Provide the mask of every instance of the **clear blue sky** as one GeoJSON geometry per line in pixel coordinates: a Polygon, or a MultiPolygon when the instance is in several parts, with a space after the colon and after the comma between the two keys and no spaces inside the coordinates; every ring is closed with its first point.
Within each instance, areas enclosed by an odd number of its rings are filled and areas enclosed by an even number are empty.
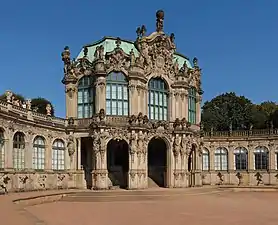
{"type": "Polygon", "coordinates": [[[210,0],[184,0],[168,1],[146,0],[134,1],[120,0],[114,1],[108,0],[104,1],[82,0],[78,1],[68,0],[50,0],[46,1],[32,0],[19,1],[21,0],[0,1],[0,69],[1,76],[0,89],[1,93],[8,89],[30,98],[40,96],[49,99],[54,105],[56,109],[56,115],[61,117],[65,115],[64,87],[61,82],[63,75],[63,67],[60,55],[65,45],[71,46],[72,56],[76,56],[83,45],[97,40],[105,36],[114,36],[133,40],[137,37],[135,31],[138,25],[145,24],[149,33],[155,31],[155,11],[162,8],[165,12],[165,21],[164,26],[167,33],[175,32],[178,51],[191,58],[197,55],[200,65],[203,69],[203,78],[204,100],[209,100],[222,92],[234,91],[238,94],[244,95],[256,103],[267,100],[277,101],[278,97],[277,85],[278,81],[277,65],[278,41],[278,31],[277,27],[278,15],[278,0],[272,0],[210,0]]]}

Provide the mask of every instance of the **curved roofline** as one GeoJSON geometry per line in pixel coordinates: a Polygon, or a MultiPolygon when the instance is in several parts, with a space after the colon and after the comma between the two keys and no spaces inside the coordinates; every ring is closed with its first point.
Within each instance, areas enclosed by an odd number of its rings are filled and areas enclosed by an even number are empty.
{"type": "Polygon", "coordinates": [[[189,61],[190,61],[189,57],[186,56],[178,52],[175,52],[174,54],[182,57],[188,60],[189,61]]]}
{"type": "MultiPolygon", "coordinates": [[[[90,44],[87,44],[82,47],[90,47],[98,44],[106,40],[107,39],[117,40],[118,37],[106,36],[103,37],[103,38],[90,44]]],[[[131,44],[134,44],[134,41],[124,39],[120,38],[120,40],[131,44]]]]}

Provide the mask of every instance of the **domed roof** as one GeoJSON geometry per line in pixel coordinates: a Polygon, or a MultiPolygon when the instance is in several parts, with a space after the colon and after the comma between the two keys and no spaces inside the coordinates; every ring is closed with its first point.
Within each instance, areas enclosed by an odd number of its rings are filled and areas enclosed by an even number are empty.
{"type": "MultiPolygon", "coordinates": [[[[94,54],[97,47],[102,45],[104,48],[104,54],[110,52],[112,52],[117,46],[115,41],[119,38],[113,37],[104,37],[104,38],[91,44],[86,45],[83,47],[87,47],[88,51],[88,52],[87,56],[88,60],[92,62],[94,59],[94,54]]],[[[136,57],[139,55],[138,51],[134,44],[134,42],[126,40],[121,39],[121,44],[120,46],[122,49],[126,54],[130,54],[130,53],[133,48],[133,51],[136,57]]],[[[179,53],[175,52],[173,56],[173,62],[177,61],[180,69],[183,65],[185,61],[187,65],[187,67],[192,68],[192,66],[188,58],[179,53]]],[[[83,50],[78,54],[77,59],[81,58],[85,55],[83,50]]]]}

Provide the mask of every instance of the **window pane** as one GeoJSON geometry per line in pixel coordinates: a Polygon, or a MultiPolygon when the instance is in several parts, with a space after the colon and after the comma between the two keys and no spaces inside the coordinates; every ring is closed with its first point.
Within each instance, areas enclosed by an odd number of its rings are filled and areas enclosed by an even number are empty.
{"type": "Polygon", "coordinates": [[[123,98],[122,86],[120,85],[119,84],[117,88],[118,94],[118,100],[124,99],[123,98]]]}
{"type": "Polygon", "coordinates": [[[112,101],[112,115],[117,115],[117,101],[112,101]]]}
{"type": "Polygon", "coordinates": [[[117,89],[115,88],[118,88],[114,85],[112,85],[112,99],[117,99],[117,89]]]}
{"type": "Polygon", "coordinates": [[[110,100],[106,100],[106,113],[107,115],[111,115],[111,101],[110,100]]]}
{"type": "Polygon", "coordinates": [[[106,88],[106,99],[110,99],[111,97],[111,89],[110,85],[107,85],[106,88]]]}
{"type": "Polygon", "coordinates": [[[124,100],[128,100],[128,91],[127,86],[124,86],[123,89],[123,98],[124,100]]]}

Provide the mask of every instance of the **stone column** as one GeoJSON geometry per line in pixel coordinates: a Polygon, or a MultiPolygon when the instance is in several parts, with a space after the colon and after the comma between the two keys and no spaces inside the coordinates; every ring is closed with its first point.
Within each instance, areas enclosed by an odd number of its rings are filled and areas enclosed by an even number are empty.
{"type": "Polygon", "coordinates": [[[52,171],[52,137],[48,137],[46,140],[45,153],[45,171],[52,171]]]}
{"type": "Polygon", "coordinates": [[[185,90],[185,101],[184,99],[185,103],[184,105],[185,109],[185,117],[187,121],[189,120],[188,115],[188,90],[185,90]]]}
{"type": "Polygon", "coordinates": [[[24,148],[25,154],[25,168],[29,170],[32,170],[33,169],[33,165],[31,164],[33,164],[32,160],[33,156],[32,158],[33,149],[32,142],[30,139],[30,138],[27,139],[29,140],[25,142],[25,150],[24,148]]]}
{"type": "Polygon", "coordinates": [[[98,76],[95,83],[95,90],[96,94],[95,97],[95,108],[97,114],[101,109],[107,110],[106,109],[106,78],[104,74],[101,74],[101,76],[98,76]]]}
{"type": "Polygon", "coordinates": [[[235,167],[234,152],[234,146],[233,144],[229,144],[228,149],[228,172],[229,180],[229,184],[232,184],[233,182],[233,177],[231,176],[234,176],[235,167]]]}
{"type": "Polygon", "coordinates": [[[201,106],[202,96],[198,94],[197,96],[196,107],[196,124],[200,124],[201,120],[201,106]]]}
{"type": "Polygon", "coordinates": [[[76,168],[77,170],[81,170],[81,139],[80,137],[76,139],[77,141],[77,150],[76,155],[77,161],[76,168]]]}
{"type": "Polygon", "coordinates": [[[107,146],[106,139],[101,130],[101,134],[96,134],[93,141],[93,151],[95,152],[96,156],[96,167],[92,175],[92,179],[94,182],[95,187],[94,188],[98,190],[108,189],[108,180],[107,161],[107,152],[106,150],[107,146]]]}
{"type": "Polygon", "coordinates": [[[128,88],[129,94],[129,114],[132,115],[137,115],[138,113],[137,109],[138,107],[138,95],[137,91],[136,86],[131,80],[129,84],[129,90],[128,88]]]}
{"type": "Polygon", "coordinates": [[[249,185],[255,184],[256,182],[256,178],[254,177],[255,173],[254,158],[254,147],[253,143],[249,143],[248,146],[248,170],[249,174],[248,181],[246,183],[249,185]]]}
{"type": "Polygon", "coordinates": [[[66,99],[66,117],[67,119],[72,117],[75,118],[77,117],[77,88],[76,83],[67,83],[65,87],[66,99]]]}
{"type": "Polygon", "coordinates": [[[275,177],[276,173],[274,172],[276,172],[275,163],[275,153],[274,142],[272,141],[270,141],[268,145],[269,147],[269,166],[268,164],[269,172],[269,184],[274,184],[278,183],[276,182],[277,178],[275,177]]]}
{"type": "Polygon", "coordinates": [[[177,91],[174,95],[174,100],[175,98],[174,102],[175,106],[175,116],[176,118],[180,118],[180,111],[179,98],[179,94],[177,91]]]}
{"type": "Polygon", "coordinates": [[[138,153],[137,155],[138,150],[137,139],[137,134],[134,132],[136,131],[131,131],[130,143],[129,150],[129,163],[128,182],[128,189],[137,189],[138,187],[138,153]]]}
{"type": "Polygon", "coordinates": [[[7,139],[5,143],[5,147],[6,163],[6,168],[9,170],[13,170],[13,141],[13,137],[14,133],[13,129],[8,129],[7,132],[7,139]]]}

